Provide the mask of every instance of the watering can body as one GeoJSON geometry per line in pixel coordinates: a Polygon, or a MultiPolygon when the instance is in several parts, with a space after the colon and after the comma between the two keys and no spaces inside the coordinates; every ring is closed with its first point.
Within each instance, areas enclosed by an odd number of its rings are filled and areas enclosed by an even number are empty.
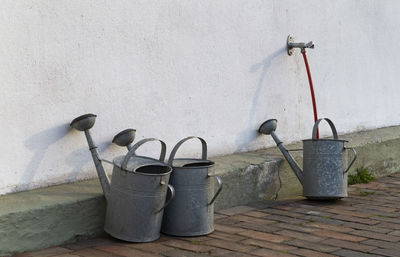
{"type": "Polygon", "coordinates": [[[346,148],[344,143],[348,141],[338,139],[337,131],[333,123],[330,119],[324,118],[326,119],[319,119],[314,125],[312,135],[312,139],[307,140],[303,140],[303,195],[310,199],[322,200],[339,199],[347,196],[347,173],[351,166],[357,158],[357,152],[352,148],[346,148]],[[333,134],[333,139],[317,139],[318,124],[323,120],[326,120],[330,126],[333,134]],[[348,167],[346,169],[347,161],[347,154],[346,149],[351,149],[354,153],[354,158],[348,167]]]}
{"type": "MultiPolygon", "coordinates": [[[[93,126],[97,116],[93,114],[85,114],[76,118],[71,122],[70,126],[79,131],[84,131],[107,203],[105,226],[104,227],[105,231],[114,237],[123,240],[133,242],[146,242],[155,240],[160,236],[160,232],[163,213],[164,208],[171,202],[175,194],[174,188],[168,184],[169,179],[172,168],[168,165],[164,163],[166,148],[165,143],[160,140],[152,138],[142,140],[136,143],[125,156],[116,157],[112,162],[100,158],[95,144],[89,131],[93,126]],[[136,151],[140,146],[149,141],[159,141],[161,144],[161,151],[159,160],[143,156],[137,156],[136,151]],[[102,161],[113,164],[112,182],[110,182],[102,164],[102,161]],[[166,203],[167,190],[170,190],[170,197],[166,203]]],[[[129,144],[133,141],[135,129],[128,129],[123,132],[123,137],[117,137],[116,143],[121,144],[125,143],[129,144]]]]}
{"type": "Polygon", "coordinates": [[[146,242],[153,241],[159,238],[160,234],[163,212],[165,207],[172,199],[174,195],[174,190],[172,186],[168,184],[172,168],[161,161],[147,157],[134,155],[135,151],[144,141],[150,141],[153,139],[146,139],[136,143],[126,156],[119,156],[113,160],[114,165],[113,170],[110,191],[107,200],[106,216],[104,230],[113,237],[126,241],[133,242],[146,242]],[[168,188],[171,192],[170,200],[165,204],[168,188]]]}
{"type": "Polygon", "coordinates": [[[303,141],[303,195],[308,198],[313,199],[337,199],[347,197],[347,172],[345,172],[347,163],[346,158],[346,150],[344,146],[345,140],[337,140],[321,139],[315,140],[311,139],[303,141]]]}
{"type": "Polygon", "coordinates": [[[177,236],[197,236],[209,234],[214,231],[214,201],[222,189],[222,180],[217,176],[210,177],[209,173],[210,169],[214,166],[214,162],[207,160],[206,153],[206,144],[204,140],[200,138],[203,146],[203,150],[202,159],[174,159],[175,154],[181,144],[189,139],[197,137],[188,137],[179,142],[172,151],[169,159],[169,163],[173,168],[170,180],[170,184],[176,189],[176,195],[174,201],[165,209],[161,231],[166,234],[177,236]],[[218,181],[219,187],[215,193],[214,178],[218,181]]]}

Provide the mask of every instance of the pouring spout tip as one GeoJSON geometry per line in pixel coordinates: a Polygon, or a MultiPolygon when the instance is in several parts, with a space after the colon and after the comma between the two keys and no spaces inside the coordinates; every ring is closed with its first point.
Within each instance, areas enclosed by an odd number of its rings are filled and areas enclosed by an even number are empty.
{"type": "Polygon", "coordinates": [[[120,146],[127,146],[131,144],[134,141],[135,137],[136,130],[134,129],[126,129],[116,134],[118,135],[115,135],[112,141],[112,143],[114,143],[120,146]]]}
{"type": "Polygon", "coordinates": [[[258,130],[259,133],[262,134],[269,135],[274,131],[276,130],[277,126],[277,120],[275,119],[270,119],[261,124],[261,125],[258,130]]]}
{"type": "Polygon", "coordinates": [[[84,131],[89,129],[92,128],[95,123],[95,122],[97,115],[93,114],[85,114],[76,118],[70,123],[70,127],[76,129],[80,131],[84,131]]]}

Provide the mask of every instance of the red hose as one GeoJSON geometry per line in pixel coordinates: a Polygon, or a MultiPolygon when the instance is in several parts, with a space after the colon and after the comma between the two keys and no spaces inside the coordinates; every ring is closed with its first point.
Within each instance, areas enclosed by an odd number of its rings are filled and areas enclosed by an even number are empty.
{"type": "MultiPolygon", "coordinates": [[[[307,72],[308,79],[309,81],[310,89],[311,93],[312,101],[314,116],[314,121],[315,123],[318,119],[316,103],[314,92],[313,84],[310,70],[306,54],[305,50],[302,50],[302,53],[304,60],[307,72]]],[[[317,130],[317,140],[319,137],[319,130],[317,130]]]]}

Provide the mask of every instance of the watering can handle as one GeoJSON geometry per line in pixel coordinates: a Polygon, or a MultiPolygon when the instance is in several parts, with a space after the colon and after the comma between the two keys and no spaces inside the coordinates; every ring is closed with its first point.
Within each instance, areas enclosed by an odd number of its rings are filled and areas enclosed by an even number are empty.
{"type": "Polygon", "coordinates": [[[170,157],[169,155],[168,165],[172,166],[175,155],[181,145],[185,142],[190,139],[196,138],[200,140],[202,144],[202,160],[206,160],[207,158],[207,145],[205,140],[199,137],[191,136],[190,136],[183,139],[177,143],[171,152],[170,157]]]}
{"type": "Polygon", "coordinates": [[[356,151],[355,149],[351,147],[348,147],[344,149],[350,149],[352,150],[354,154],[354,158],[353,159],[346,170],[343,172],[343,174],[347,173],[352,165],[353,165],[356,160],[358,156],[356,151]]]}
{"type": "Polygon", "coordinates": [[[156,213],[160,212],[161,211],[167,207],[171,202],[174,199],[175,195],[175,190],[173,186],[169,184],[167,186],[171,193],[171,196],[167,201],[162,208],[155,212],[156,213]]]}
{"type": "Polygon", "coordinates": [[[317,139],[317,133],[319,124],[322,120],[326,120],[330,126],[333,134],[333,138],[337,140],[338,138],[337,131],[334,124],[333,123],[330,119],[326,118],[322,118],[320,119],[319,119],[315,122],[312,133],[312,138],[313,140],[317,139]]]}
{"type": "Polygon", "coordinates": [[[152,138],[149,138],[141,140],[132,146],[132,147],[126,155],[122,163],[121,168],[125,170],[127,167],[128,162],[130,158],[136,154],[137,153],[135,153],[138,148],[145,143],[152,141],[159,141],[161,144],[161,151],[159,159],[162,162],[164,162],[165,157],[166,153],[166,144],[162,141],[158,139],[152,138]]]}
{"type": "Polygon", "coordinates": [[[208,205],[214,204],[213,203],[216,199],[219,194],[221,193],[223,185],[221,178],[218,176],[209,176],[212,177],[216,178],[217,181],[219,186],[217,191],[212,199],[208,205]]]}

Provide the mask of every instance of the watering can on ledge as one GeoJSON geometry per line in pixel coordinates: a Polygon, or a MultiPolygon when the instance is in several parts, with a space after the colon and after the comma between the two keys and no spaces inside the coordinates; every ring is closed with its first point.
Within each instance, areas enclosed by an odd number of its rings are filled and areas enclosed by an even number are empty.
{"type": "MultiPolygon", "coordinates": [[[[214,202],[222,190],[222,181],[220,177],[215,175],[210,175],[209,172],[215,163],[207,159],[207,143],[203,138],[190,136],[179,141],[171,152],[168,163],[173,169],[169,182],[174,188],[176,192],[174,200],[171,203],[165,210],[161,229],[162,233],[175,236],[199,236],[208,234],[214,231],[214,202]],[[200,140],[202,148],[201,159],[191,158],[174,158],[181,145],[191,139],[196,139],[200,140]],[[213,179],[214,177],[218,183],[218,188],[215,193],[213,179]]],[[[132,129],[126,129],[117,134],[113,139],[112,142],[120,146],[126,147],[130,152],[132,148],[132,129]]]]}
{"type": "MultiPolygon", "coordinates": [[[[152,138],[142,140],[131,146],[129,152],[125,155],[114,158],[112,162],[100,158],[97,149],[90,134],[89,130],[95,123],[96,115],[92,114],[86,114],[75,118],[69,126],[85,133],[92,156],[107,203],[106,215],[104,229],[109,234],[114,237],[125,241],[134,242],[147,242],[159,239],[164,208],[171,202],[175,195],[175,191],[173,186],[169,185],[169,178],[173,168],[164,163],[166,147],[165,143],[160,140],[152,138]],[[136,151],[140,146],[150,141],[159,141],[161,144],[161,152],[159,160],[148,157],[136,155],[136,151]],[[112,163],[113,168],[111,184],[102,166],[102,162],[112,163]],[[170,199],[166,202],[167,190],[170,190],[170,199]]],[[[120,138],[119,143],[129,145],[133,142],[135,134],[135,130],[131,129],[124,132],[125,136],[120,138]]]]}
{"type": "Polygon", "coordinates": [[[343,144],[348,141],[338,139],[337,131],[332,121],[327,118],[317,120],[314,125],[311,139],[303,140],[303,155],[303,171],[290,154],[289,151],[275,133],[277,125],[277,119],[271,119],[264,122],[259,129],[259,133],[272,136],[278,147],[288,162],[303,187],[303,196],[311,199],[320,200],[339,199],[347,196],[347,173],[357,158],[357,153],[354,148],[346,147],[343,144]],[[333,139],[317,139],[318,124],[323,120],[327,121],[333,133],[333,139]],[[353,150],[354,157],[350,164],[345,169],[346,163],[346,149],[353,150]]]}

